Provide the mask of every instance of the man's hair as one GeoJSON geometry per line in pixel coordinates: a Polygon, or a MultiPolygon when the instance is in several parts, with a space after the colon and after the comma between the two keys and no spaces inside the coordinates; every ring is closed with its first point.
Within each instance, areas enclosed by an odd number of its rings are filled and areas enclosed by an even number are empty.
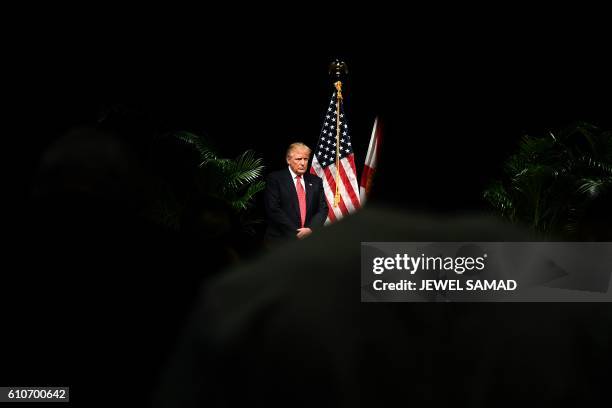
{"type": "Polygon", "coordinates": [[[286,157],[289,157],[291,152],[296,149],[305,149],[307,150],[309,155],[311,154],[311,150],[308,146],[303,143],[299,142],[295,142],[295,143],[290,144],[286,152],[286,157]]]}

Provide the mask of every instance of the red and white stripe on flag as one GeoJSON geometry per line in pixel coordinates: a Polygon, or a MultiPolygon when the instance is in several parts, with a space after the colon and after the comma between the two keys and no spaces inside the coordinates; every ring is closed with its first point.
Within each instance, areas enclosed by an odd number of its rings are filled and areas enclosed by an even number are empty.
{"type": "Polygon", "coordinates": [[[374,123],[370,141],[363,170],[360,181],[360,200],[362,204],[366,202],[367,197],[369,196],[380,152],[380,147],[382,136],[381,128],[378,117],[376,117],[374,123]]]}
{"type": "Polygon", "coordinates": [[[325,224],[337,221],[346,215],[352,213],[361,207],[354,158],[354,153],[340,160],[339,172],[339,176],[336,178],[336,165],[334,164],[324,167],[319,163],[316,156],[312,160],[311,173],[315,174],[323,180],[323,184],[328,207],[328,217],[325,224]],[[338,205],[334,207],[334,200],[336,192],[336,179],[338,182],[338,190],[340,197],[338,205]]]}

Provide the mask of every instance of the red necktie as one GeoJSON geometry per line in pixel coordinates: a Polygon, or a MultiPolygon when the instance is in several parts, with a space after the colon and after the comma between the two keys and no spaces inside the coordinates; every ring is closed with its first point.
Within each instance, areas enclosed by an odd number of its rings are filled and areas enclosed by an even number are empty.
{"type": "Polygon", "coordinates": [[[301,182],[301,177],[299,174],[296,178],[296,187],[298,200],[300,209],[301,223],[301,227],[304,227],[306,212],[306,204],[305,193],[304,188],[301,182]]]}

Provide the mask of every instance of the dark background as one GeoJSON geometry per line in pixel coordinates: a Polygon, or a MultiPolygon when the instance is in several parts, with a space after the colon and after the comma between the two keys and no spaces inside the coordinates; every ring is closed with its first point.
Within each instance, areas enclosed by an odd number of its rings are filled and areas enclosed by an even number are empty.
{"type": "Polygon", "coordinates": [[[28,149],[25,159],[29,170],[35,168],[41,153],[51,142],[74,126],[95,124],[102,111],[116,105],[138,115],[133,123],[120,125],[145,139],[149,134],[171,130],[187,130],[210,137],[225,156],[233,157],[249,147],[261,153],[269,170],[282,166],[285,146],[296,139],[314,146],[332,87],[326,67],[335,56],[347,61],[350,72],[345,85],[346,106],[359,170],[364,159],[374,117],[380,114],[386,126],[384,150],[390,155],[381,165],[387,172],[401,173],[402,188],[390,176],[402,205],[421,205],[447,210],[484,208],[479,195],[489,180],[499,172],[499,162],[514,150],[522,134],[544,134],[581,119],[605,127],[610,127],[610,63],[596,33],[578,38],[568,31],[541,37],[511,35],[489,38],[483,33],[437,36],[433,33],[395,35],[356,46],[330,46],[334,41],[297,41],[286,44],[274,34],[211,42],[207,35],[194,32],[167,38],[165,32],[144,36],[95,38],[86,42],[77,36],[39,38],[20,74],[19,95],[26,107],[19,132],[28,149]]]}
{"type": "Polygon", "coordinates": [[[44,152],[65,133],[78,126],[92,126],[109,107],[120,106],[131,113],[131,119],[117,124],[116,130],[135,146],[164,131],[187,130],[210,137],[224,156],[233,157],[249,147],[261,154],[269,171],[281,167],[286,146],[297,139],[314,146],[332,87],[326,69],[333,57],[344,58],[350,71],[345,90],[346,108],[359,170],[362,166],[374,117],[380,115],[385,127],[378,186],[379,199],[399,206],[451,213],[487,209],[480,194],[524,134],[541,134],[582,119],[607,128],[612,127],[612,66],[600,32],[566,24],[536,36],[518,22],[497,35],[491,28],[455,27],[442,34],[439,25],[405,28],[383,36],[369,34],[367,24],[348,24],[362,33],[345,35],[353,40],[350,45],[316,25],[298,37],[285,36],[285,29],[262,31],[260,26],[239,27],[238,21],[214,31],[187,24],[177,29],[161,23],[153,30],[119,30],[110,22],[89,31],[87,18],[75,26],[52,25],[32,34],[26,29],[19,31],[21,37],[10,45],[9,78],[15,127],[6,127],[8,148],[3,152],[9,178],[6,200],[12,210],[5,212],[10,239],[6,248],[8,269],[2,287],[3,321],[10,326],[4,337],[9,355],[3,363],[2,384],[72,385],[75,401],[91,401],[96,382],[134,383],[136,388],[148,393],[182,323],[201,278],[199,272],[215,260],[210,247],[171,236],[142,233],[137,225],[115,229],[98,225],[83,242],[73,226],[39,230],[28,198],[44,152]]]}

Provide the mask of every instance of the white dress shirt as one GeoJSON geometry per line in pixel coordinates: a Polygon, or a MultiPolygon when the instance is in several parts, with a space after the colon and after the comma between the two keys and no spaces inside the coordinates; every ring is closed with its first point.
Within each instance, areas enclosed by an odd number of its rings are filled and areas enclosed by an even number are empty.
{"type": "MultiPolygon", "coordinates": [[[[297,174],[293,172],[290,166],[288,166],[288,168],[292,177],[294,183],[294,187],[296,187],[296,192],[297,190],[297,186],[296,184],[298,180],[297,178],[297,174]]],[[[300,179],[300,182],[302,185],[304,192],[306,192],[304,179],[304,175],[302,175],[300,179]]]]}

